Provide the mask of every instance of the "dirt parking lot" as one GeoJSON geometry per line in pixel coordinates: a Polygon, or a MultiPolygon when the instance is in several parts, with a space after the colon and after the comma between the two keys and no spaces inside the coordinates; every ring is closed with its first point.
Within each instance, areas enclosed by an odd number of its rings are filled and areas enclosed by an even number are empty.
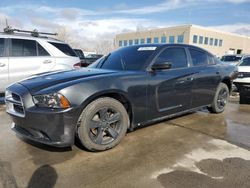
{"type": "Polygon", "coordinates": [[[176,118],[143,128],[127,134],[126,138],[115,148],[105,152],[94,153],[82,150],[80,147],[76,146],[69,148],[58,149],[38,144],[19,138],[10,129],[11,122],[4,110],[4,106],[0,106],[0,187],[6,188],[29,187],[103,187],[199,187],[250,187],[250,105],[239,105],[237,99],[233,98],[223,114],[210,114],[206,110],[176,118]]]}

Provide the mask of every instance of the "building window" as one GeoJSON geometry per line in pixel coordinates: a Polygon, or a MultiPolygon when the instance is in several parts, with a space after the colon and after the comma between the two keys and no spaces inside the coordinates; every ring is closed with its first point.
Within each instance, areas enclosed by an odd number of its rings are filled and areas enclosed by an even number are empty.
{"type": "Polygon", "coordinates": [[[151,42],[151,38],[147,38],[147,44],[150,44],[151,42]]]}
{"type": "Polygon", "coordinates": [[[154,37],[154,43],[159,43],[159,38],[158,37],[154,37]]]}
{"type": "Polygon", "coordinates": [[[127,46],[127,40],[124,40],[123,44],[125,45],[123,46],[127,46]]]}
{"type": "Polygon", "coordinates": [[[214,45],[217,46],[218,46],[218,39],[215,39],[214,41],[214,45]]]}
{"type": "Polygon", "coordinates": [[[205,37],[204,44],[207,45],[208,45],[208,37],[205,37]]]}
{"type": "Polygon", "coordinates": [[[135,45],[139,44],[139,39],[135,39],[134,42],[135,45]]]}
{"type": "Polygon", "coordinates": [[[145,43],[145,39],[140,39],[140,44],[144,44],[145,43]]]}
{"type": "Polygon", "coordinates": [[[167,42],[166,37],[167,36],[162,36],[161,39],[161,43],[166,43],[167,42]]]}
{"type": "Polygon", "coordinates": [[[123,46],[122,45],[122,41],[120,39],[119,43],[119,47],[123,46]]]}
{"type": "Polygon", "coordinates": [[[203,36],[199,36],[199,44],[203,44],[203,36]]]}
{"type": "Polygon", "coordinates": [[[169,39],[169,43],[171,44],[175,43],[175,36],[170,36],[169,39]]]}
{"type": "Polygon", "coordinates": [[[219,46],[222,46],[223,41],[220,39],[219,42],[219,46]]]}
{"type": "Polygon", "coordinates": [[[197,43],[198,37],[197,35],[193,35],[193,43],[197,43]]]}
{"type": "Polygon", "coordinates": [[[182,35],[178,35],[177,42],[178,43],[183,43],[184,41],[184,36],[182,35]]]}
{"type": "Polygon", "coordinates": [[[133,45],[133,40],[129,40],[129,45],[133,45]]]}
{"type": "Polygon", "coordinates": [[[210,38],[209,45],[213,45],[213,38],[210,38]]]}

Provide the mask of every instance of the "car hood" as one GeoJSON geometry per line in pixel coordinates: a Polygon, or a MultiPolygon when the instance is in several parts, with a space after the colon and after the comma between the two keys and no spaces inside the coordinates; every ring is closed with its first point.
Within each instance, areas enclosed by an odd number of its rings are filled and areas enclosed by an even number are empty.
{"type": "Polygon", "coordinates": [[[19,81],[19,84],[21,84],[27,88],[32,93],[39,91],[45,88],[49,88],[49,87],[63,83],[71,82],[72,81],[87,78],[92,77],[114,73],[115,71],[110,70],[98,69],[83,68],[78,70],[65,71],[61,71],[46,73],[35,75],[26,79],[19,81]]]}

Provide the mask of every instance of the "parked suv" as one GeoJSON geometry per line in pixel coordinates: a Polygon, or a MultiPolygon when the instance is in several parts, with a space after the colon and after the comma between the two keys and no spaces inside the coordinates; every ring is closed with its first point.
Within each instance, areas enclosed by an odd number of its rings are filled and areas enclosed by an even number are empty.
{"type": "Polygon", "coordinates": [[[9,29],[4,32],[0,32],[0,93],[3,93],[7,85],[11,85],[10,84],[35,74],[52,71],[59,70],[69,70],[74,69],[74,65],[80,62],[79,58],[69,45],[61,41],[45,36],[39,36],[40,32],[25,31],[14,29],[9,29]],[[21,32],[26,32],[22,34],[14,32],[16,31],[21,32]],[[27,32],[32,34],[27,34],[27,32]]]}
{"type": "Polygon", "coordinates": [[[243,104],[250,104],[250,55],[246,55],[243,60],[239,63],[238,68],[239,73],[238,77],[234,82],[234,83],[237,87],[239,91],[240,95],[240,103],[243,104]]]}
{"type": "Polygon", "coordinates": [[[234,65],[237,65],[246,58],[250,56],[246,54],[231,54],[229,55],[225,55],[221,57],[222,64],[223,63],[234,65]]]}

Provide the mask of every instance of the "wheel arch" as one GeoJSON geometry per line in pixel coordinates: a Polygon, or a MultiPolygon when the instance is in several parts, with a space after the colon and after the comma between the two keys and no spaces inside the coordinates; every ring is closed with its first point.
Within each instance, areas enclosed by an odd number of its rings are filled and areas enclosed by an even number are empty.
{"type": "Polygon", "coordinates": [[[229,90],[230,93],[232,90],[232,83],[230,78],[228,77],[224,77],[226,78],[223,78],[221,82],[227,85],[227,86],[229,90]]]}
{"type": "Polygon", "coordinates": [[[99,98],[105,97],[109,97],[117,100],[124,106],[129,116],[130,123],[128,128],[131,129],[132,129],[133,115],[133,110],[131,100],[130,102],[129,98],[125,92],[117,90],[107,90],[109,91],[104,91],[96,93],[95,94],[90,96],[82,103],[81,107],[81,111],[89,104],[95,100],[99,98]]]}

